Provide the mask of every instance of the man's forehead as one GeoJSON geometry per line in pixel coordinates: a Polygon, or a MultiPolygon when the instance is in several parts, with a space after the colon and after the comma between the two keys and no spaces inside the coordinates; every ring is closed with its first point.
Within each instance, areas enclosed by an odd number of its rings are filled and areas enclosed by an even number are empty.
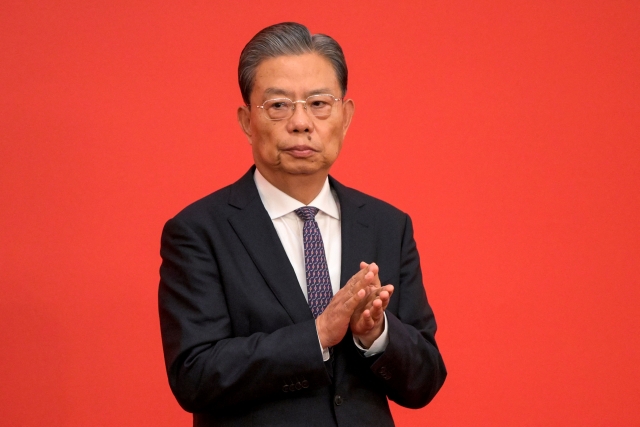
{"type": "Polygon", "coordinates": [[[266,59],[258,65],[254,81],[253,91],[256,95],[269,97],[278,96],[288,97],[297,96],[308,96],[316,94],[325,93],[337,95],[333,92],[339,91],[340,87],[335,70],[328,59],[315,53],[308,53],[300,55],[285,55],[266,59]]]}
{"type": "MultiPolygon", "coordinates": [[[[296,95],[294,91],[283,88],[277,87],[268,87],[262,92],[266,96],[279,96],[290,97],[296,95]]],[[[305,91],[303,95],[307,96],[322,94],[331,94],[336,89],[328,87],[320,87],[305,91]]]]}

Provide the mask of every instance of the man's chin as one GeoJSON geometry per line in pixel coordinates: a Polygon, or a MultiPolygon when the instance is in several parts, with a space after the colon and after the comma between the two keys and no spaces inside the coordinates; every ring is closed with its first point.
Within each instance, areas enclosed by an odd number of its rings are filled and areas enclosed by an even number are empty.
{"type": "Polygon", "coordinates": [[[285,155],[280,158],[279,169],[290,174],[301,174],[305,175],[314,174],[324,169],[324,164],[318,156],[301,158],[285,155]]]}
{"type": "Polygon", "coordinates": [[[282,169],[286,172],[291,175],[307,175],[328,174],[329,168],[319,164],[316,162],[295,162],[295,164],[288,164],[282,169]]]}

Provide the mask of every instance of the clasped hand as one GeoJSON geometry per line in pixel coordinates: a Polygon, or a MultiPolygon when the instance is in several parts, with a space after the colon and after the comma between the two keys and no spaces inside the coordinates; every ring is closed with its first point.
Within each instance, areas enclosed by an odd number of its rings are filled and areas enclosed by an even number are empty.
{"type": "Polygon", "coordinates": [[[316,320],[316,326],[322,347],[326,348],[334,346],[342,340],[349,327],[354,335],[366,349],[381,335],[384,328],[384,313],[394,289],[393,285],[381,286],[378,274],[380,268],[374,263],[368,264],[361,261],[360,270],[334,296],[324,311],[316,320]]]}

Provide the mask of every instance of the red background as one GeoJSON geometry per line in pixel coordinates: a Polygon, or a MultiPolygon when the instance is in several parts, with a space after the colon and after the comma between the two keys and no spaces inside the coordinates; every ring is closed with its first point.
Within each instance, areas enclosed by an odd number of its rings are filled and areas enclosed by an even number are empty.
{"type": "Polygon", "coordinates": [[[262,27],[288,19],[303,22],[314,32],[328,32],[344,46],[350,70],[349,96],[356,101],[356,115],[333,175],[345,183],[390,202],[413,216],[429,296],[440,326],[438,338],[450,375],[441,392],[427,408],[416,411],[393,407],[398,426],[634,426],[640,424],[640,199],[640,4],[636,1],[481,1],[260,2],[19,2],[5,1],[0,8],[0,346],[0,421],[6,426],[188,426],[191,418],[172,399],[164,372],[156,305],[160,234],[163,223],[185,205],[238,178],[252,163],[249,147],[235,120],[235,108],[242,102],[236,82],[237,58],[246,41],[262,27]]]}

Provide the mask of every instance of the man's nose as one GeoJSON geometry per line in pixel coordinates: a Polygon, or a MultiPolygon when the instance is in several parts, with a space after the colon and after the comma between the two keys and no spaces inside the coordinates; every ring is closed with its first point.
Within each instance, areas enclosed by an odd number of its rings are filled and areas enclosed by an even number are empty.
{"type": "Polygon", "coordinates": [[[289,120],[290,131],[295,132],[311,132],[314,126],[312,118],[307,108],[307,105],[305,101],[295,101],[293,104],[293,112],[292,116],[289,120]]]}

